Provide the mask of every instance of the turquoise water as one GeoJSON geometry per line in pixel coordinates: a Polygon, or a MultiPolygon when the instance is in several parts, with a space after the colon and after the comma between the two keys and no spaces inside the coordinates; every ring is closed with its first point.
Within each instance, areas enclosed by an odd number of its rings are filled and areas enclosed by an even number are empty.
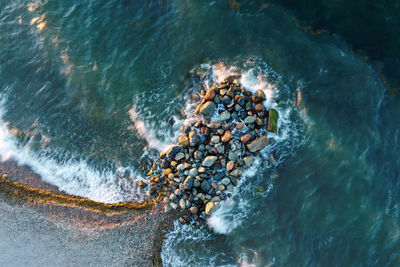
{"type": "MultiPolygon", "coordinates": [[[[243,83],[270,91],[271,103],[279,109],[281,118],[277,142],[261,155],[255,167],[247,172],[233,199],[208,222],[217,234],[208,234],[201,228],[176,225],[164,243],[162,256],[165,266],[396,266],[400,264],[399,249],[400,162],[398,158],[400,114],[400,99],[388,91],[379,76],[380,61],[373,65],[363,60],[364,56],[352,52],[353,44],[347,39],[324,34],[315,36],[295,26],[293,11],[274,4],[261,9],[256,5],[243,5],[239,11],[230,8],[228,1],[214,1],[207,3],[200,1],[16,1],[0,3],[0,79],[1,101],[0,153],[30,166],[48,182],[69,193],[107,202],[145,199],[147,194],[136,187],[137,181],[145,178],[139,168],[175,140],[177,131],[188,110],[188,97],[198,85],[186,74],[201,63],[213,68],[217,79],[226,75],[231,67],[244,74],[243,83]],[[272,152],[278,161],[275,165],[267,159],[272,152]],[[265,188],[265,194],[255,194],[254,188],[265,188]]],[[[393,46],[397,40],[387,40],[393,46]]]]}

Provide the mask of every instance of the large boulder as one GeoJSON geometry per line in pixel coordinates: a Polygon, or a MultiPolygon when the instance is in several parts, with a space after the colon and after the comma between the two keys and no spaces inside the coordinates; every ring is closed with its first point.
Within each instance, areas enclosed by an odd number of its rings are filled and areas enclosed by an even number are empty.
{"type": "Polygon", "coordinates": [[[214,111],[216,107],[216,104],[212,101],[207,101],[197,108],[195,112],[201,115],[206,118],[210,118],[214,111]]]}
{"type": "Polygon", "coordinates": [[[271,108],[269,111],[268,117],[267,130],[268,131],[276,133],[277,131],[277,123],[279,115],[277,111],[275,109],[271,108]]]}
{"type": "Polygon", "coordinates": [[[260,150],[269,144],[269,142],[267,137],[266,135],[254,140],[246,145],[246,146],[249,151],[254,153],[255,152],[260,150]]]}

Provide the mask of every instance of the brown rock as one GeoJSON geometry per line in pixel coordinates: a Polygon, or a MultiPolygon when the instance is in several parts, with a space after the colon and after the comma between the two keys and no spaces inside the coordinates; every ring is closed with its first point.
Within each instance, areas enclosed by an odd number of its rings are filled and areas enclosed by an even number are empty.
{"type": "Polygon", "coordinates": [[[233,170],[234,166],[235,163],[233,161],[229,161],[226,165],[226,170],[229,171],[233,170]]]}
{"type": "Polygon", "coordinates": [[[231,141],[232,135],[231,137],[231,132],[228,130],[227,129],[221,139],[221,141],[225,143],[229,141],[230,139],[231,141]]]}
{"type": "Polygon", "coordinates": [[[206,92],[204,99],[207,101],[210,101],[214,99],[216,95],[215,89],[216,88],[212,87],[206,92]]]}
{"type": "Polygon", "coordinates": [[[256,106],[253,108],[257,111],[261,111],[264,107],[262,103],[258,103],[254,105],[256,106]]]}
{"type": "Polygon", "coordinates": [[[185,135],[181,136],[178,140],[178,144],[182,146],[188,146],[189,144],[189,140],[187,136],[185,135]]]}
{"type": "Polygon", "coordinates": [[[242,122],[238,122],[236,125],[236,129],[240,130],[244,128],[244,123],[242,122]]]}
{"type": "Polygon", "coordinates": [[[267,136],[263,136],[259,138],[246,145],[247,149],[251,152],[255,152],[263,148],[269,144],[269,142],[267,136]]]}
{"type": "Polygon", "coordinates": [[[250,140],[252,137],[252,135],[248,133],[243,135],[242,135],[240,139],[243,144],[247,144],[250,140]]]}
{"type": "Polygon", "coordinates": [[[168,175],[172,173],[172,170],[169,168],[168,168],[164,170],[162,176],[163,177],[168,177],[168,175]]]}
{"type": "Polygon", "coordinates": [[[204,136],[208,136],[210,133],[210,128],[209,128],[205,126],[204,126],[200,128],[200,133],[204,136]]]}

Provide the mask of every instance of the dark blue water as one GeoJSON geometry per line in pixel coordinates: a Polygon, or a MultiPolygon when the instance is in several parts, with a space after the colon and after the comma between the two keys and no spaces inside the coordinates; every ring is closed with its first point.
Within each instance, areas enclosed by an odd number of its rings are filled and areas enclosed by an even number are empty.
{"type": "MultiPolygon", "coordinates": [[[[351,52],[355,45],[345,34],[334,37],[330,34],[313,35],[297,26],[293,19],[297,15],[294,11],[278,5],[241,5],[239,11],[231,8],[228,1],[214,1],[207,3],[200,1],[18,1],[0,2],[0,76],[1,106],[0,151],[4,159],[9,157],[30,166],[48,182],[67,192],[106,202],[145,199],[147,194],[136,187],[137,181],[146,179],[140,169],[144,162],[151,162],[158,151],[173,143],[182,120],[190,109],[187,98],[198,86],[186,73],[200,65],[214,70],[215,80],[228,75],[232,67],[243,75],[242,82],[252,88],[260,88],[269,92],[270,103],[280,111],[280,129],[275,144],[262,153],[255,166],[245,174],[233,197],[209,222],[216,234],[205,233],[204,228],[176,225],[164,243],[162,256],[165,266],[396,266],[400,264],[399,249],[400,160],[399,153],[400,99],[386,87],[379,74],[382,64],[388,69],[390,56],[375,57],[376,63],[365,62],[364,55],[351,52]],[[274,165],[268,157],[271,152],[278,161],[274,165]],[[255,188],[265,188],[264,194],[255,194],[255,188]]],[[[389,37],[387,46],[395,46],[397,40],[389,37]]]]}

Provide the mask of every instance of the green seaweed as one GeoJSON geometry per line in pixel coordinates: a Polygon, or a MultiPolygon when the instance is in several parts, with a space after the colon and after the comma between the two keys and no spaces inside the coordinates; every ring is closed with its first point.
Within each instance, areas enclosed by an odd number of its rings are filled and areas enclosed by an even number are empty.
{"type": "Polygon", "coordinates": [[[268,120],[267,131],[275,133],[277,132],[277,124],[279,116],[278,111],[272,108],[269,111],[268,120]]]}

